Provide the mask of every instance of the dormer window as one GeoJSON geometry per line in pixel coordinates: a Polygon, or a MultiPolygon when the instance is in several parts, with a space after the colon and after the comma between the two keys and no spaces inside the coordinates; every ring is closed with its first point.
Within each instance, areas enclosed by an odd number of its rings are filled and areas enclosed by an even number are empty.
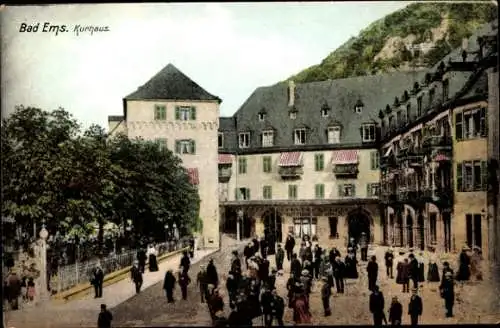
{"type": "Polygon", "coordinates": [[[395,124],[402,125],[403,123],[402,116],[402,112],[400,111],[399,110],[396,114],[396,121],[397,123],[395,124]]]}
{"type": "Polygon", "coordinates": [[[297,117],[297,111],[290,111],[289,113],[289,117],[291,120],[295,120],[297,117]]]}
{"type": "Polygon", "coordinates": [[[265,113],[260,112],[261,113],[258,113],[259,122],[260,121],[264,121],[265,119],[265,113]]]}
{"type": "Polygon", "coordinates": [[[249,148],[250,144],[250,132],[243,132],[238,134],[238,142],[239,148],[249,148]]]}
{"type": "Polygon", "coordinates": [[[355,105],[354,109],[356,113],[362,113],[364,105],[362,101],[359,98],[355,105]]]}
{"type": "Polygon", "coordinates": [[[294,129],[294,144],[297,145],[305,145],[306,143],[306,129],[304,128],[294,129]]]}
{"type": "Polygon", "coordinates": [[[376,139],[376,128],[375,124],[363,124],[361,131],[362,131],[362,141],[365,142],[374,142],[376,139]]]}
{"type": "Polygon", "coordinates": [[[274,131],[272,130],[267,130],[262,132],[261,141],[262,147],[270,147],[274,145],[274,131]]]}
{"type": "Polygon", "coordinates": [[[330,109],[327,103],[325,102],[321,109],[321,115],[324,119],[325,118],[329,116],[329,113],[330,109]]]}
{"type": "Polygon", "coordinates": [[[329,126],[327,130],[327,134],[328,144],[335,144],[340,143],[341,126],[329,126]]]}

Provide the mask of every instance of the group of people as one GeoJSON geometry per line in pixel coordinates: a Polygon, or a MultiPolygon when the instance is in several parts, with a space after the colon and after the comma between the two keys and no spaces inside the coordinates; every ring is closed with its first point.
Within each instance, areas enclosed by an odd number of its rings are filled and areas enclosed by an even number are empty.
{"type": "Polygon", "coordinates": [[[20,277],[17,273],[16,268],[11,268],[4,282],[4,302],[6,301],[9,306],[11,310],[19,310],[19,300],[24,304],[33,302],[35,297],[35,283],[33,277],[20,277]]]}

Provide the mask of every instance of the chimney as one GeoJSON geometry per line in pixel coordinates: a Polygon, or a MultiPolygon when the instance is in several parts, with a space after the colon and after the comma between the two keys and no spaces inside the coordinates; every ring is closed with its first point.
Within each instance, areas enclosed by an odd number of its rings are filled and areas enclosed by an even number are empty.
{"type": "Polygon", "coordinates": [[[462,50],[465,50],[465,52],[468,48],[468,40],[467,38],[463,38],[462,41],[462,50]]]}
{"type": "Polygon", "coordinates": [[[288,91],[288,105],[289,107],[293,107],[295,102],[295,84],[293,80],[291,80],[290,82],[289,80],[288,91]]]}

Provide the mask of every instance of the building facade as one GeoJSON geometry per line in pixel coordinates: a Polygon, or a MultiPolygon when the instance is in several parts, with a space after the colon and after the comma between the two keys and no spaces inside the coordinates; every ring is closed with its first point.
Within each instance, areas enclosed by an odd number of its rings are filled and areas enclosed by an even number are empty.
{"type": "Polygon", "coordinates": [[[181,158],[184,165],[187,170],[191,183],[197,186],[201,201],[200,206],[200,217],[203,222],[203,244],[207,247],[219,248],[219,216],[217,148],[217,142],[220,98],[210,94],[185,75],[174,66],[169,64],[162,70],[137,90],[123,99],[124,116],[108,116],[110,134],[124,133],[130,138],[142,137],[146,140],[153,140],[168,148],[181,158]]]}
{"type": "Polygon", "coordinates": [[[487,24],[468,40],[464,40],[463,47],[452,52],[426,74],[421,82],[414,85],[380,111],[382,131],[381,152],[381,202],[388,226],[389,244],[425,249],[432,248],[444,252],[460,249],[465,245],[482,247],[484,255],[489,256],[490,230],[488,215],[488,150],[494,141],[488,139],[488,127],[492,103],[498,101],[487,89],[499,85],[489,78],[491,67],[497,66],[498,57],[496,47],[497,30],[494,24],[487,24]]]}
{"type": "Polygon", "coordinates": [[[378,200],[380,175],[378,142],[380,134],[378,119],[378,108],[387,102],[390,91],[399,89],[405,85],[412,84],[423,76],[423,72],[408,72],[301,84],[283,83],[274,86],[258,88],[232,117],[221,118],[219,132],[219,178],[220,204],[224,231],[237,233],[240,229],[243,236],[260,236],[272,241],[283,241],[289,232],[300,238],[305,234],[318,238],[323,244],[330,239],[338,239],[340,243],[345,243],[349,237],[359,238],[364,231],[374,243],[384,243],[386,225],[383,221],[378,200]]]}

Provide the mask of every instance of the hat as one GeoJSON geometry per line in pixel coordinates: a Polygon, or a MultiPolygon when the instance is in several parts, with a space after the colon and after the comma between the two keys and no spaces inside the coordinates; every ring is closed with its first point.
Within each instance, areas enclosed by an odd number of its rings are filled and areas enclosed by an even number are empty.
{"type": "Polygon", "coordinates": [[[305,269],[306,270],[302,270],[301,274],[304,275],[308,275],[309,273],[309,271],[305,269]]]}
{"type": "Polygon", "coordinates": [[[321,280],[327,282],[328,282],[328,278],[326,277],[322,277],[321,280]]]}
{"type": "Polygon", "coordinates": [[[416,292],[419,290],[416,288],[412,288],[412,292],[416,292]]]}
{"type": "Polygon", "coordinates": [[[445,273],[445,277],[452,277],[452,273],[448,271],[448,272],[445,273]]]}
{"type": "Polygon", "coordinates": [[[352,247],[348,247],[348,251],[352,251],[354,249],[352,247]]]}

